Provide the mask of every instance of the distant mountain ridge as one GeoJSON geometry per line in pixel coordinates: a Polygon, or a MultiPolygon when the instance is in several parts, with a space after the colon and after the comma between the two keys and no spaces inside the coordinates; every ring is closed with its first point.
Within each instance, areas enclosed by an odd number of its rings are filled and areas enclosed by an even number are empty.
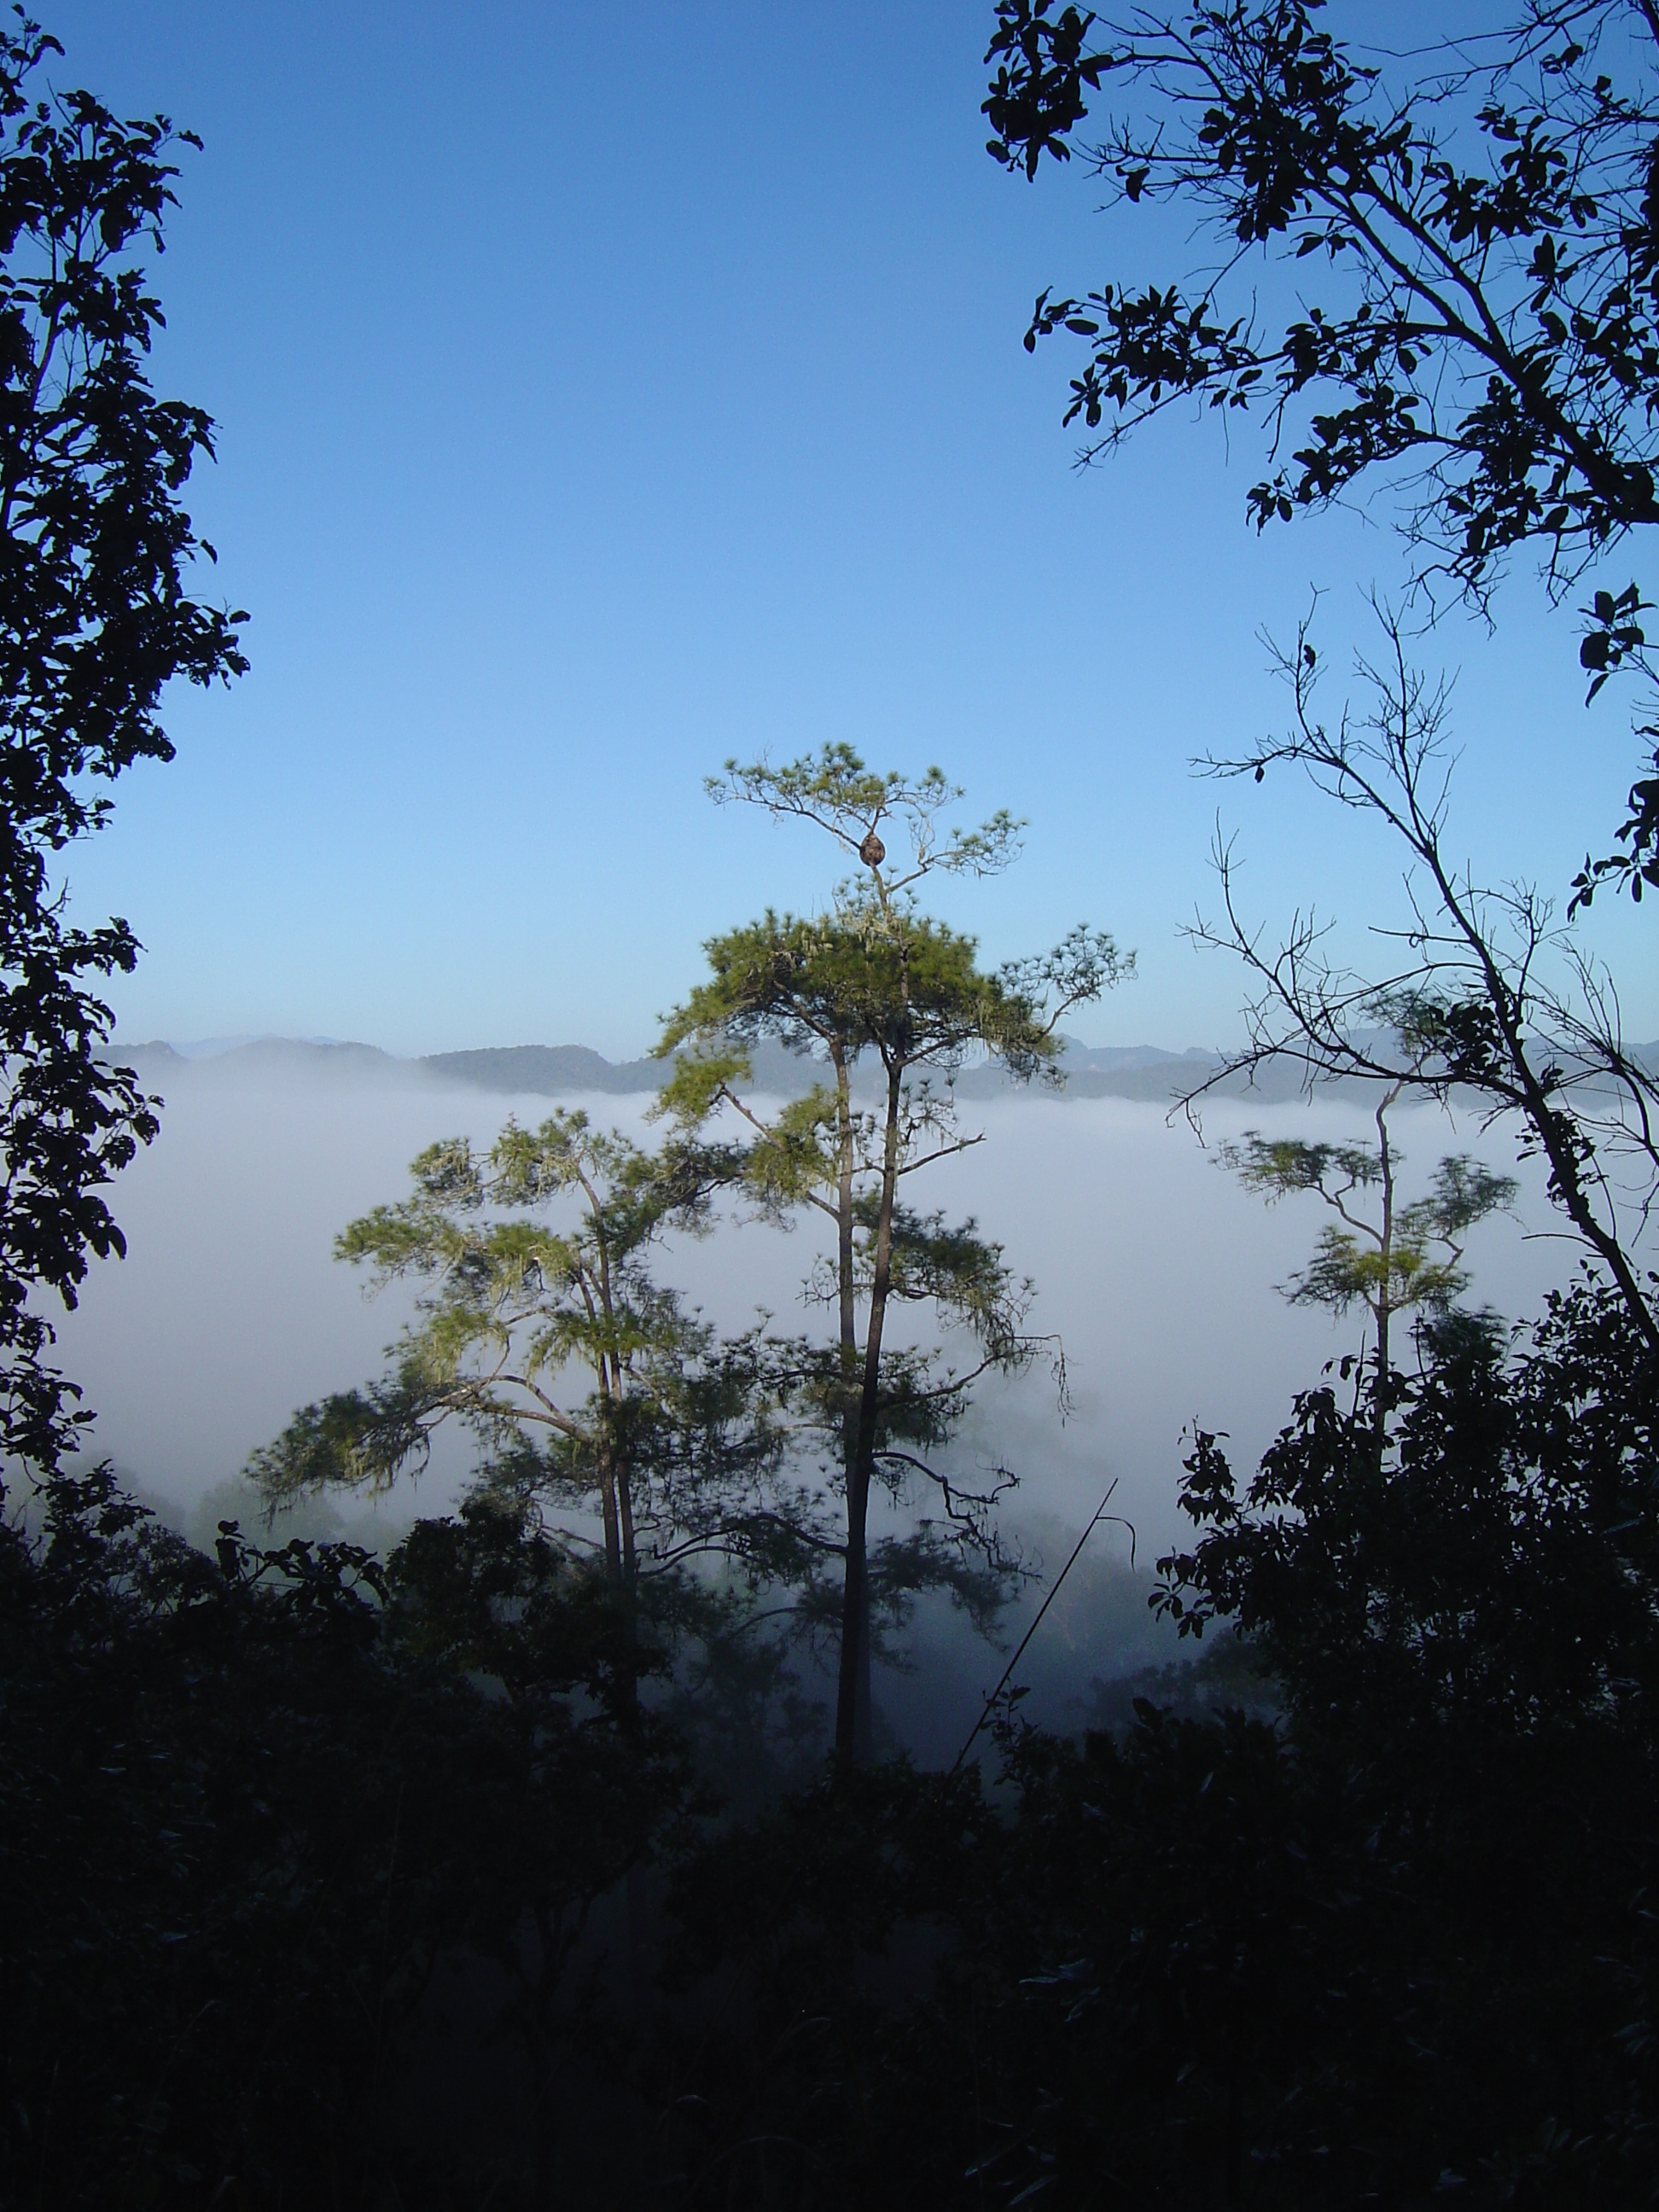
{"type": "Polygon", "coordinates": [[[574,1043],[557,1046],[523,1045],[427,1055],[418,1063],[440,1080],[497,1093],[556,1097],[576,1092],[627,1093],[655,1091],[665,1077],[663,1064],[643,1059],[613,1064],[592,1048],[574,1043]]]}
{"type": "MultiPolygon", "coordinates": [[[[133,1066],[143,1084],[160,1091],[281,1085],[482,1091],[494,1096],[556,1098],[592,1095],[649,1095],[666,1079],[666,1063],[649,1057],[612,1062],[586,1046],[526,1044],[401,1058],[365,1043],[268,1037],[187,1055],[161,1040],[109,1049],[106,1062],[133,1066]]],[[[1064,1039],[1064,1097],[1122,1098],[1167,1105],[1188,1093],[1221,1064],[1220,1056],[1195,1047],[1181,1054],[1150,1046],[1093,1048],[1064,1039]]],[[[781,1097],[799,1096],[828,1073],[823,1065],[769,1043],[755,1051],[753,1086],[757,1092],[781,1097]]],[[[1048,1085],[1018,1086],[994,1066],[964,1067],[954,1085],[958,1097],[981,1101],[1028,1089],[1040,1096],[1056,1096],[1048,1085]]],[[[1237,1077],[1217,1087],[1223,1096],[1252,1096],[1265,1103],[1292,1100],[1302,1089],[1295,1069],[1264,1069],[1253,1085],[1237,1077]]],[[[874,1087],[876,1074],[866,1070],[858,1088],[874,1087]]],[[[1345,1084],[1332,1087],[1363,1095],[1365,1086],[1345,1084]]]]}

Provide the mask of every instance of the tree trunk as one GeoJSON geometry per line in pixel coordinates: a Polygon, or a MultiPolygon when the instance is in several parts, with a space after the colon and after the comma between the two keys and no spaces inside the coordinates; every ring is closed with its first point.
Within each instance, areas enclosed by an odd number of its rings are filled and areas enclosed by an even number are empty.
{"type": "Polygon", "coordinates": [[[836,1071],[837,1091],[837,1200],[839,1323],[842,1361],[850,1379],[854,1363],[856,1322],[854,1267],[854,1180],[855,1163],[849,1070],[845,1047],[838,1039],[830,1044],[830,1056],[836,1071]]]}
{"type": "MultiPolygon", "coordinates": [[[[853,1500],[856,1491],[861,1394],[858,1389],[854,1222],[855,1152],[849,1069],[845,1049],[837,1040],[830,1047],[837,1087],[837,1272],[842,1399],[841,1413],[844,1488],[848,1502],[849,1539],[854,1523],[853,1500]]],[[[870,1662],[867,1596],[860,1627],[852,1755],[856,1762],[868,1759],[870,1735],[870,1662]]],[[[857,1516],[861,1554],[866,1508],[861,1505],[857,1516]]],[[[844,1590],[843,1640],[848,1632],[844,1590]]]]}
{"type": "Polygon", "coordinates": [[[1379,1475],[1385,1451],[1389,1379],[1390,1372],[1390,1321],[1393,1310],[1392,1271],[1394,1213],[1394,1166],[1385,1113],[1399,1095],[1399,1086],[1395,1086],[1377,1107],[1375,1119],[1379,1135],[1382,1208],[1382,1221],[1380,1249],[1382,1271],[1375,1315],[1376,1338],[1376,1393],[1374,1407],[1375,1452],[1379,1475]]]}
{"type": "Polygon", "coordinates": [[[866,1709],[865,1735],[868,1735],[868,1695],[867,1686],[869,1610],[866,1550],[869,1468],[855,1442],[853,1466],[848,1475],[847,1502],[847,1536],[836,1708],[836,1751],[838,1762],[851,1765],[868,1759],[867,1744],[860,1758],[859,1719],[860,1705],[866,1709]]]}
{"type": "Polygon", "coordinates": [[[890,1065],[883,1169],[855,1453],[848,1487],[848,1540],[838,1686],[836,1749],[838,1760],[849,1765],[867,1763],[872,1751],[870,1607],[866,1558],[866,1521],[878,1412],[882,1342],[891,1269],[892,1222],[898,1173],[902,1062],[896,1058],[890,1065]]]}
{"type": "MultiPolygon", "coordinates": [[[[633,1662],[636,1641],[636,1564],[630,1488],[626,1464],[617,1467],[611,1419],[614,1399],[608,1374],[601,1369],[600,1480],[604,1514],[607,1578],[622,1611],[627,1673],[620,1686],[623,1711],[632,1716],[639,1711],[638,1678],[633,1662]]],[[[624,1884],[628,1948],[627,1996],[636,2026],[647,2018],[651,1984],[648,1943],[649,1905],[643,1869],[636,1863],[629,1868],[624,1884]]]]}
{"type": "Polygon", "coordinates": [[[623,1583],[622,1553],[615,1475],[609,1462],[608,1451],[603,1445],[598,1475],[601,1500],[607,1578],[613,1589],[620,1591],[623,1583]]]}

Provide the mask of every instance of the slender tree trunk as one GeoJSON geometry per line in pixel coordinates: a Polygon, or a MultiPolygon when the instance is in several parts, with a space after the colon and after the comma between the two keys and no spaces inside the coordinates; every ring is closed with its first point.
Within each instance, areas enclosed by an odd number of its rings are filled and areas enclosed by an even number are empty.
{"type": "Polygon", "coordinates": [[[882,1342],[891,1269],[892,1222],[898,1170],[902,1061],[896,1056],[890,1064],[881,1190],[878,1219],[855,1454],[848,1490],[848,1541],[838,1688],[836,1749],[838,1759],[846,1764],[865,1763],[871,1754],[870,1664],[870,1609],[866,1558],[866,1522],[878,1410],[882,1342]]]}
{"type": "MultiPolygon", "coordinates": [[[[636,1597],[636,1562],[630,1486],[626,1464],[619,1465],[611,1416],[616,1401],[608,1376],[601,1370],[602,1400],[600,1413],[600,1483],[605,1516],[607,1577],[621,1610],[625,1674],[619,1686],[623,1711],[631,1717],[639,1711],[639,1686],[634,1659],[637,1641],[636,1597]]],[[[650,1902],[645,1870],[637,1862],[630,1866],[624,1879],[627,1938],[627,1996],[635,2023],[643,2022],[648,2012],[652,1983],[649,1952],[650,1902]]]]}
{"type": "Polygon", "coordinates": [[[837,1185],[838,1273],[840,1338],[843,1364],[849,1380],[854,1365],[856,1328],[854,1263],[854,1182],[855,1161],[848,1063],[844,1046],[837,1040],[831,1042],[830,1054],[836,1075],[838,1124],[837,1139],[838,1170],[837,1185]]]}
{"type": "Polygon", "coordinates": [[[608,1443],[601,1445],[599,1471],[607,1578],[612,1588],[619,1592],[624,1586],[616,1478],[610,1462],[608,1443]]]}
{"type": "Polygon", "coordinates": [[[637,1560],[629,1477],[625,1466],[619,1469],[617,1478],[617,1492],[621,1550],[620,1562],[622,1587],[631,1610],[637,1582],[637,1560]]]}
{"type": "MultiPolygon", "coordinates": [[[[848,1062],[844,1047],[837,1040],[830,1047],[837,1087],[837,1273],[842,1399],[841,1415],[844,1490],[848,1501],[849,1536],[853,1524],[853,1499],[858,1486],[857,1476],[861,1393],[859,1386],[854,1212],[855,1150],[848,1062]]],[[[854,1758],[867,1758],[870,1741],[870,1656],[866,1599],[859,1638],[858,1676],[854,1690],[854,1758]]],[[[858,1516],[860,1531],[865,1519],[862,1507],[858,1516]]]]}
{"type": "Polygon", "coordinates": [[[1382,1267],[1377,1300],[1374,1310],[1376,1336],[1376,1394],[1374,1405],[1375,1449],[1379,1473],[1385,1449],[1389,1377],[1390,1373],[1389,1327],[1392,1310],[1392,1246],[1394,1219],[1394,1165],[1385,1114],[1398,1095],[1398,1085],[1378,1105],[1375,1119],[1379,1135],[1382,1209],[1380,1254],[1382,1267]]]}
{"type": "Polygon", "coordinates": [[[836,1711],[836,1751],[838,1761],[851,1765],[858,1760],[858,1717],[866,1655],[861,1648],[868,1635],[868,1599],[866,1549],[868,1489],[867,1469],[855,1445],[847,1494],[847,1533],[836,1711]]]}
{"type": "MultiPolygon", "coordinates": [[[[613,1590],[622,1595],[627,1589],[621,1514],[619,1509],[612,1413],[617,1398],[613,1382],[611,1346],[602,1340],[593,1359],[599,1398],[597,1458],[603,1515],[607,1577],[613,1590]]],[[[609,1267],[599,1206],[590,1187],[586,1190],[601,1257],[598,1288],[600,1310],[607,1325],[606,1334],[614,1345],[615,1329],[611,1302],[609,1267]]],[[[629,1514],[628,1547],[631,1553],[631,1508],[629,1514]]],[[[589,1316],[594,1319],[592,1297],[588,1299],[589,1316]]]]}

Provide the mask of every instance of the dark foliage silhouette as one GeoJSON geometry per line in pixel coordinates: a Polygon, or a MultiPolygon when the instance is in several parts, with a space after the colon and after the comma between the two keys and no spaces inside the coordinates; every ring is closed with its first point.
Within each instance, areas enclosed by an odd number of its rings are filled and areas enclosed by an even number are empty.
{"type": "Polygon", "coordinates": [[[554,2157],[552,2072],[578,2027],[599,2046],[605,2024],[583,2014],[580,1953],[592,1911],[689,1807],[689,1776],[673,1736],[637,1705],[640,1649],[610,1589],[507,1516],[476,1506],[456,1522],[422,1523],[384,1565],[351,1544],[257,1548],[225,1523],[212,1561],[159,1528],[100,1471],[49,1482],[39,1535],[0,1530],[0,1835],[4,2101],[0,2200],[21,2205],[438,2203],[481,2201],[493,2184],[534,2191],[554,2157]],[[471,1972],[472,2032],[519,2086],[510,2135],[494,2147],[388,2148],[387,2118],[405,2105],[410,2023],[460,1966],[471,1972]]]}
{"type": "Polygon", "coordinates": [[[1143,1699],[1128,1729],[1068,1743],[1005,1719],[1000,1804],[968,1780],[889,1771],[857,1796],[831,1785],[720,1848],[681,1894],[702,1953],[740,1960],[752,2002],[708,2072],[679,2083],[694,2202],[1015,2203],[1029,2191],[1055,2204],[1388,2204],[1649,2203],[1658,2175],[1651,2008],[1655,1836],[1654,1380],[1650,1355],[1617,1296],[1587,1285],[1560,1298],[1510,1364],[1490,1324],[1457,1315],[1422,1328],[1422,1371],[1395,1378],[1395,1449],[1379,1468],[1372,1408],[1325,1387],[1307,1394],[1243,1498],[1213,1437],[1196,1437],[1184,1499],[1197,1540],[1163,1563],[1163,1602],[1194,1636],[1223,1622],[1241,1630],[1284,1717],[1171,1718],[1143,1699]]]}
{"type": "MultiPolygon", "coordinates": [[[[1102,17],[1048,0],[997,0],[987,113],[994,158],[1029,178],[1077,146],[1115,208],[1173,202],[1211,252],[1152,283],[1104,282],[1085,295],[1038,295],[1025,345],[1065,331],[1085,349],[1065,413],[1090,434],[1083,458],[1102,458],[1170,408],[1195,408],[1261,430],[1268,471],[1248,489],[1248,512],[1258,529],[1338,503],[1387,502],[1398,520],[1415,582],[1431,599],[1450,592],[1484,608],[1511,551],[1535,548],[1554,598],[1659,519],[1655,400],[1659,395],[1659,228],[1655,157],[1659,14],[1646,0],[1528,0],[1508,25],[1488,18],[1436,25],[1426,43],[1396,42],[1379,25],[1346,40],[1327,24],[1319,0],[1240,0],[1102,17]],[[1115,102],[1085,140],[1091,101],[1115,102]]],[[[1638,586],[1594,590],[1579,649],[1592,696],[1622,665],[1651,673],[1638,586]]],[[[1584,903],[1606,880],[1640,891],[1659,879],[1659,775],[1638,778],[1613,854],[1587,862],[1574,888],[1584,903]]]]}
{"type": "Polygon", "coordinates": [[[135,254],[145,240],[159,252],[177,169],[167,156],[176,144],[198,143],[163,118],[124,124],[88,93],[50,90],[45,75],[59,46],[19,15],[17,28],[0,33],[0,1448],[50,1463],[81,1426],[75,1387],[50,1365],[51,1324],[27,1302],[31,1285],[47,1285],[71,1307],[89,1258],[125,1249],[100,1189],[157,1129],[154,1109],[131,1072],[101,1064],[112,1019],[88,979],[132,969],[140,947],[124,919],[86,929],[66,920],[55,856],[108,817],[107,784],[137,761],[173,757],[157,709],[163,687],[178,677],[204,686],[246,668],[234,626],[245,619],[191,596],[190,569],[213,551],[196,536],[179,497],[198,455],[212,453],[212,421],[198,408],[155,396],[144,365],[161,313],[135,254]]]}

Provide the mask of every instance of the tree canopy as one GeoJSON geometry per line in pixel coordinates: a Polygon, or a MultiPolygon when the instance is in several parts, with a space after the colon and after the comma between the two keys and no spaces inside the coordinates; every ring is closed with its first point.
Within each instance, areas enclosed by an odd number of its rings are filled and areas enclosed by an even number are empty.
{"type": "Polygon", "coordinates": [[[368,1269],[372,1289],[405,1280],[419,1286],[416,1310],[381,1382],[301,1408],[283,1436],[254,1455],[248,1471],[273,1509],[326,1486],[381,1488],[424,1464],[434,1431],[453,1419],[471,1429],[480,1450],[474,1491],[533,1521],[573,1560],[590,1559],[629,1617],[672,1633],[684,1610],[686,1568],[699,1560],[731,1566],[755,1589],[809,1582],[834,1540],[807,1491],[792,1478],[775,1412],[783,1389],[775,1349],[759,1330],[725,1339],[652,1275],[651,1254],[671,1228],[695,1235],[706,1227],[712,1198],[738,1170],[731,1148],[677,1142],[649,1152],[615,1132],[594,1131],[583,1111],[561,1109],[534,1131],[510,1121],[485,1156],[460,1139],[431,1146],[412,1164],[413,1195],[351,1222],[335,1242],[337,1259],[368,1269]]]}
{"type": "MultiPolygon", "coordinates": [[[[1255,1129],[1219,1147],[1217,1162],[1272,1203],[1297,1194],[1316,1194],[1338,1218],[1322,1226],[1313,1260],[1281,1288],[1291,1303],[1321,1305],[1338,1316],[1362,1304],[1372,1320],[1376,1380],[1382,1383],[1390,1370],[1390,1325],[1395,1316],[1419,1309],[1443,1320],[1468,1285],[1470,1277],[1462,1264],[1468,1234],[1481,1219],[1513,1200],[1520,1188],[1515,1178],[1496,1173],[1465,1152],[1443,1157],[1422,1195],[1405,1203],[1396,1188],[1401,1158],[1391,1138],[1388,1117],[1399,1086],[1376,1107],[1376,1144],[1264,1137],[1255,1129]]],[[[1387,1410],[1388,1392],[1379,1388],[1375,1401],[1380,1418],[1387,1410]]]]}

